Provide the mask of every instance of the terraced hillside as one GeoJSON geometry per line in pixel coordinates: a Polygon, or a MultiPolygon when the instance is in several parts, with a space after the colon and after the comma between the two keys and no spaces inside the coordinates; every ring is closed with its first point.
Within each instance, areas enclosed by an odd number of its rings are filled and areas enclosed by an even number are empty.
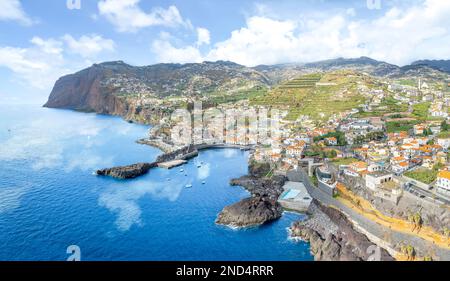
{"type": "Polygon", "coordinates": [[[333,115],[356,108],[366,101],[366,97],[358,92],[357,86],[357,82],[368,84],[369,83],[363,75],[350,71],[338,71],[329,73],[319,74],[318,73],[305,75],[286,82],[277,87],[264,96],[253,99],[252,102],[258,105],[271,105],[289,110],[286,119],[291,120],[296,120],[303,115],[309,116],[311,119],[320,123],[327,120],[333,115]]]}

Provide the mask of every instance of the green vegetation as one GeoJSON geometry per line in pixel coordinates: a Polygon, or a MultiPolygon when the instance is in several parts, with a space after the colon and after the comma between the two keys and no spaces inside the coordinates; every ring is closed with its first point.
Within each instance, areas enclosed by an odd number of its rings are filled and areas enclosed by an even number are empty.
{"type": "Polygon", "coordinates": [[[442,120],[441,127],[441,131],[449,131],[450,128],[449,127],[448,123],[444,120],[443,122],[442,120]]]}
{"type": "Polygon", "coordinates": [[[285,83],[271,91],[265,95],[251,100],[251,103],[255,105],[266,105],[283,108],[288,110],[287,120],[294,121],[301,115],[309,116],[312,120],[320,122],[326,121],[334,114],[350,110],[357,107],[366,101],[365,97],[359,94],[357,90],[355,75],[353,72],[345,72],[341,71],[326,74],[322,76],[321,74],[311,74],[303,76],[285,83]],[[323,85],[315,86],[319,79],[321,83],[329,83],[329,85],[323,85]]]}
{"type": "Polygon", "coordinates": [[[407,258],[407,260],[414,260],[416,256],[416,252],[413,246],[409,245],[402,245],[400,250],[407,258]]]}
{"type": "Polygon", "coordinates": [[[336,157],[337,156],[337,152],[333,149],[325,149],[317,145],[312,145],[309,150],[305,151],[304,153],[306,157],[312,157],[327,158],[332,159],[336,157]]]}
{"type": "Polygon", "coordinates": [[[413,110],[412,114],[417,118],[421,120],[426,120],[428,116],[428,112],[431,105],[431,103],[429,102],[423,102],[425,103],[420,103],[413,105],[413,110]]]}
{"type": "Polygon", "coordinates": [[[450,138],[450,131],[442,131],[438,134],[438,138],[450,138]]]}
{"type": "Polygon", "coordinates": [[[337,166],[342,165],[350,165],[350,164],[358,161],[358,159],[352,158],[339,158],[341,159],[336,159],[331,162],[337,166]]]}
{"type": "MultiPolygon", "coordinates": [[[[408,109],[408,105],[397,100],[390,96],[388,96],[381,102],[379,106],[372,108],[372,111],[364,111],[360,109],[358,113],[353,116],[357,118],[377,117],[381,117],[387,114],[394,112],[406,112],[408,109]]],[[[389,117],[392,118],[400,118],[409,117],[402,114],[397,113],[389,117]]]]}
{"type": "Polygon", "coordinates": [[[382,140],[385,136],[384,132],[380,131],[381,132],[371,132],[367,134],[364,136],[359,136],[355,138],[354,143],[355,144],[361,144],[372,141],[378,141],[382,140]]]}
{"type": "Polygon", "coordinates": [[[396,121],[386,122],[386,129],[387,133],[391,133],[405,131],[410,131],[408,130],[413,129],[414,125],[421,123],[417,120],[408,120],[406,121],[396,121]]]}
{"type": "Polygon", "coordinates": [[[402,79],[398,81],[399,84],[405,86],[411,86],[413,87],[417,85],[417,82],[415,80],[411,79],[402,79]]]}
{"type": "Polygon", "coordinates": [[[312,184],[316,187],[318,186],[318,180],[316,176],[314,175],[309,177],[312,184]]]}
{"type": "Polygon", "coordinates": [[[344,133],[339,131],[335,131],[337,132],[331,132],[321,136],[315,137],[314,138],[314,142],[317,142],[323,140],[327,138],[334,137],[338,140],[337,141],[338,146],[343,146],[347,144],[344,133]]]}
{"type": "Polygon", "coordinates": [[[321,74],[308,74],[310,75],[305,75],[299,78],[291,80],[284,84],[279,87],[281,89],[296,89],[307,88],[311,88],[315,87],[317,82],[319,82],[321,78],[321,74]]]}
{"type": "Polygon", "coordinates": [[[256,88],[249,90],[245,91],[241,91],[235,94],[222,94],[218,93],[212,94],[211,95],[208,99],[208,101],[215,104],[232,103],[237,102],[241,100],[243,100],[250,99],[248,100],[256,99],[263,96],[267,93],[267,89],[262,87],[256,87],[256,88]]]}
{"type": "Polygon", "coordinates": [[[380,107],[387,107],[384,110],[385,113],[398,112],[404,112],[408,110],[408,105],[400,102],[400,101],[397,100],[390,96],[388,96],[380,103],[380,107]]]}
{"type": "Polygon", "coordinates": [[[433,168],[433,169],[420,168],[412,171],[406,172],[404,175],[408,177],[424,183],[426,184],[430,184],[436,180],[438,172],[442,168],[442,164],[436,164],[433,168]]]}

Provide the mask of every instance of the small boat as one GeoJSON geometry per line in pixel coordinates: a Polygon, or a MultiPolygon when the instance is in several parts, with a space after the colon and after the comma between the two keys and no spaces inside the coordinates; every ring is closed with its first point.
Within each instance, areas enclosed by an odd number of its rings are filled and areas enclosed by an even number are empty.
{"type": "Polygon", "coordinates": [[[189,175],[185,174],[186,177],[189,175]]]}
{"type": "Polygon", "coordinates": [[[202,181],[203,186],[205,183],[206,185],[206,181],[202,181]]]}
{"type": "Polygon", "coordinates": [[[184,169],[180,169],[180,172],[184,172],[184,169]]]}
{"type": "Polygon", "coordinates": [[[184,187],[188,188],[192,188],[192,184],[188,184],[184,187]]]}
{"type": "Polygon", "coordinates": [[[201,166],[201,164],[197,164],[197,168],[200,168],[201,166]]]}

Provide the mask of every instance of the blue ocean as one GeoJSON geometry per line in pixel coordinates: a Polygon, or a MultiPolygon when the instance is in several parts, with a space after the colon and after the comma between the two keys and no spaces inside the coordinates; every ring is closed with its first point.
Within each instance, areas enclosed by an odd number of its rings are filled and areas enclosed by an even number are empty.
{"type": "Polygon", "coordinates": [[[242,230],[235,230],[214,224],[217,215],[225,206],[236,202],[249,195],[243,188],[229,186],[230,179],[244,175],[247,171],[248,152],[232,149],[220,149],[204,151],[183,166],[171,170],[153,169],[145,176],[131,180],[120,180],[92,175],[96,169],[153,160],[161,153],[157,148],[136,144],[136,140],[147,135],[148,127],[125,122],[121,118],[63,110],[48,109],[37,106],[1,106],[0,125],[0,260],[42,260],[63,261],[68,259],[67,246],[77,245],[81,252],[81,260],[121,261],[140,260],[284,260],[288,261],[312,260],[307,243],[288,240],[287,228],[292,222],[303,218],[301,214],[286,213],[278,220],[260,227],[242,230]],[[186,188],[189,183],[193,188],[186,188]]]}

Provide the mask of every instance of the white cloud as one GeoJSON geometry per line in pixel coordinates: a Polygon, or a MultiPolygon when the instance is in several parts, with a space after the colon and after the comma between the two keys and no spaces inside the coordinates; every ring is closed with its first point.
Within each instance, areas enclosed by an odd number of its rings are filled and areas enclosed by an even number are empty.
{"type": "Polygon", "coordinates": [[[198,44],[176,47],[167,40],[163,43],[159,42],[153,50],[161,61],[167,59],[172,62],[229,60],[249,66],[290,62],[308,62],[339,57],[352,57],[367,56],[377,59],[401,65],[407,64],[414,60],[423,58],[438,59],[446,59],[450,58],[450,22],[450,1],[426,0],[420,3],[400,9],[395,7],[389,9],[379,17],[372,19],[357,18],[355,9],[329,12],[324,11],[320,14],[306,14],[294,19],[276,19],[270,16],[252,16],[247,18],[245,27],[232,31],[229,38],[212,46],[208,52],[201,53],[198,44]]]}
{"type": "Polygon", "coordinates": [[[47,40],[35,36],[29,41],[41,49],[44,53],[56,55],[60,55],[61,54],[63,50],[63,46],[62,42],[59,41],[51,38],[47,40]]]}
{"type": "Polygon", "coordinates": [[[114,185],[105,192],[101,194],[98,201],[100,206],[107,208],[110,211],[117,214],[117,218],[115,224],[120,231],[127,231],[134,225],[142,225],[141,214],[142,216],[142,210],[139,204],[139,200],[143,197],[149,195],[154,199],[176,201],[180,195],[187,182],[186,180],[173,180],[170,185],[161,181],[150,181],[147,179],[139,179],[139,180],[126,183],[126,188],[124,188],[122,183],[119,189],[118,186],[114,185]]]}
{"type": "Polygon", "coordinates": [[[32,45],[26,48],[12,47],[8,46],[4,47],[0,47],[0,65],[8,68],[12,71],[22,80],[36,88],[43,89],[50,87],[60,75],[67,73],[68,69],[65,68],[61,45],[56,41],[52,39],[45,40],[39,37],[34,37],[31,41],[32,45]]]}
{"type": "Polygon", "coordinates": [[[199,49],[194,46],[189,46],[178,48],[172,45],[169,41],[162,39],[158,39],[153,42],[152,46],[152,50],[156,55],[156,60],[160,62],[171,63],[171,62],[176,63],[200,62],[204,61],[199,49]]]}
{"type": "Polygon", "coordinates": [[[73,72],[91,64],[88,58],[93,58],[105,51],[114,51],[115,47],[114,41],[95,34],[89,35],[83,35],[78,40],[67,34],[60,38],[50,38],[46,39],[35,36],[30,41],[31,45],[28,47],[22,47],[0,46],[0,67],[5,67],[11,70],[21,81],[35,88],[42,89],[47,89],[51,88],[56,80],[63,75],[73,72]],[[86,60],[74,59],[68,59],[67,53],[78,55],[86,60]]]}
{"type": "Polygon", "coordinates": [[[30,19],[26,14],[23,9],[19,0],[0,0],[0,21],[16,21],[24,25],[29,25],[33,24],[33,20],[30,19]]]}
{"type": "Polygon", "coordinates": [[[5,187],[7,188],[2,187],[1,189],[0,187],[0,214],[1,214],[12,211],[17,208],[20,207],[21,198],[26,192],[28,188],[22,187],[5,187]]]}
{"type": "Polygon", "coordinates": [[[153,8],[148,14],[139,7],[140,0],[103,0],[98,3],[99,14],[106,17],[116,27],[119,32],[134,32],[142,28],[153,26],[164,26],[169,27],[186,26],[190,27],[190,22],[183,19],[179,11],[174,5],[166,9],[159,7],[153,8]]]}
{"type": "Polygon", "coordinates": [[[199,168],[198,167],[197,177],[199,180],[203,180],[207,179],[210,175],[210,164],[208,163],[203,165],[199,168]]]}
{"type": "Polygon", "coordinates": [[[67,34],[62,37],[71,52],[78,54],[85,58],[93,57],[104,51],[115,51],[115,45],[114,41],[110,39],[106,39],[99,35],[94,34],[90,35],[85,35],[81,36],[78,40],[74,39],[71,35],[67,34]]]}
{"type": "Polygon", "coordinates": [[[197,33],[197,46],[200,46],[204,44],[209,45],[210,43],[210,33],[208,29],[199,27],[201,28],[199,28],[196,29],[197,33]]]}

